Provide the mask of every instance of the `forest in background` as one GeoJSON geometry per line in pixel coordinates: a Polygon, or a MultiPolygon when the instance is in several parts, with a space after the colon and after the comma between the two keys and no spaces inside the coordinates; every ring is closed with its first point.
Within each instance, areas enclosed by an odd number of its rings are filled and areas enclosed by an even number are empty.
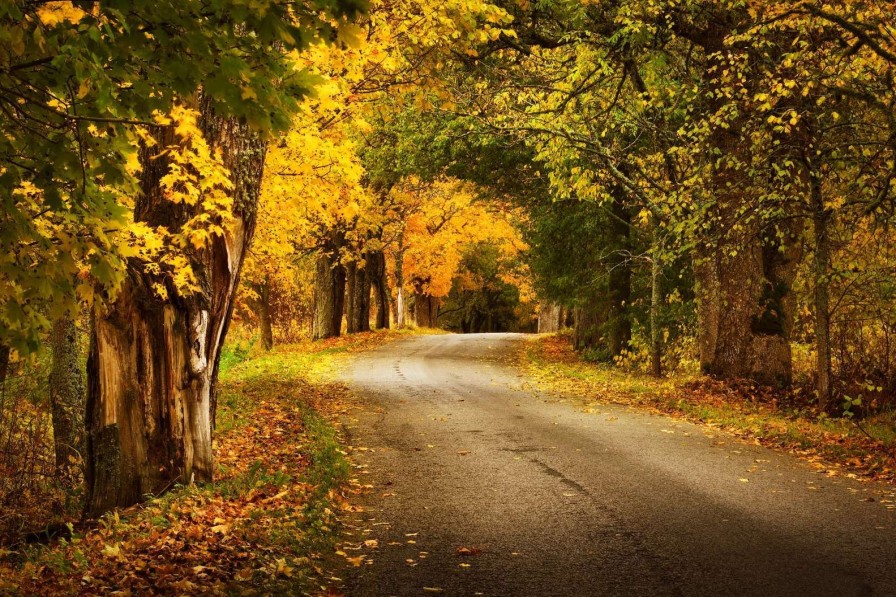
{"type": "Polygon", "coordinates": [[[815,418],[836,417],[896,425],[896,261],[893,225],[896,202],[896,24],[887,4],[873,1],[675,0],[475,0],[270,1],[44,2],[17,0],[0,5],[0,349],[0,534],[14,536],[35,526],[15,514],[17,505],[48,497],[56,514],[94,517],[184,484],[213,479],[218,367],[232,352],[391,327],[440,327],[461,332],[571,330],[570,341],[590,359],[657,376],[686,372],[776,388],[776,399],[815,418]]]}

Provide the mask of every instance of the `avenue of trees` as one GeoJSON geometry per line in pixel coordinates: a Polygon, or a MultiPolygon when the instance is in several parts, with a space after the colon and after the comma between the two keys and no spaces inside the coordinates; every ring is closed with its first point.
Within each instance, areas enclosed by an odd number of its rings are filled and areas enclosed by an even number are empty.
{"type": "MultiPolygon", "coordinates": [[[[690,366],[724,380],[746,379],[780,388],[806,383],[819,412],[893,407],[896,390],[896,79],[896,18],[887,3],[857,0],[540,0],[384,0],[77,2],[12,1],[0,5],[0,200],[0,434],[6,448],[40,432],[52,440],[55,474],[84,487],[84,512],[93,516],[182,484],[212,480],[217,370],[232,320],[256,332],[263,349],[304,336],[318,339],[388,327],[441,327],[460,332],[572,330],[571,339],[589,357],[659,375],[690,366]],[[26,396],[33,414],[45,403],[46,419],[9,414],[16,397],[26,396]]],[[[37,460],[37,447],[3,458],[10,479],[37,460]]],[[[2,500],[22,489],[4,482],[2,500]]]]}

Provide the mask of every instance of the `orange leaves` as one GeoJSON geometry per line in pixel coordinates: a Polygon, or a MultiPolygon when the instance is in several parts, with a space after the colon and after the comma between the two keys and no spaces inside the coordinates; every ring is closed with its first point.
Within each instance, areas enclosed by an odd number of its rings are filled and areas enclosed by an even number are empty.
{"type": "Polygon", "coordinates": [[[505,256],[514,255],[525,247],[511,222],[509,210],[489,208],[478,200],[476,186],[448,177],[443,177],[432,182],[424,182],[412,177],[405,180],[391,192],[396,217],[389,227],[403,229],[403,246],[391,247],[392,252],[403,250],[405,279],[408,283],[408,290],[412,290],[411,282],[416,278],[425,281],[421,290],[435,297],[445,296],[449,292],[465,249],[479,242],[486,241],[497,244],[505,256]]]}
{"type": "Polygon", "coordinates": [[[367,334],[362,338],[336,339],[328,346],[302,347],[280,358],[304,363],[296,369],[284,369],[278,361],[251,361],[222,381],[215,452],[218,469],[214,486],[183,488],[139,506],[106,516],[92,529],[77,529],[70,543],[53,546],[35,557],[35,565],[16,568],[0,560],[0,593],[11,587],[14,593],[50,595],[89,594],[240,594],[249,589],[276,594],[294,592],[296,584],[317,574],[315,561],[338,522],[336,513],[352,509],[342,497],[338,474],[328,470],[308,470],[320,458],[320,439],[322,419],[308,417],[310,405],[339,409],[340,388],[312,385],[306,379],[337,345],[350,350],[388,340],[387,334],[367,334]]]}

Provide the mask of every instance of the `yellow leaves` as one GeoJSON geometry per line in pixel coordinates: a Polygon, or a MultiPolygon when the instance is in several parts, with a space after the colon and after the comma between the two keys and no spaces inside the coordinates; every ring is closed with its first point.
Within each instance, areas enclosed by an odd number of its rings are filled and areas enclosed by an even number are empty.
{"type": "Polygon", "coordinates": [[[231,527],[232,525],[224,523],[226,524],[219,524],[212,526],[209,530],[213,533],[222,535],[226,535],[230,533],[231,527]]]}
{"type": "Polygon", "coordinates": [[[75,23],[81,20],[86,14],[84,11],[77,7],[70,1],[55,1],[45,3],[37,9],[37,15],[42,24],[51,27],[64,22],[75,23]]]}
{"type": "Polygon", "coordinates": [[[101,554],[107,557],[114,559],[118,561],[123,561],[124,559],[121,549],[121,543],[116,543],[114,544],[108,544],[103,548],[101,554]]]}

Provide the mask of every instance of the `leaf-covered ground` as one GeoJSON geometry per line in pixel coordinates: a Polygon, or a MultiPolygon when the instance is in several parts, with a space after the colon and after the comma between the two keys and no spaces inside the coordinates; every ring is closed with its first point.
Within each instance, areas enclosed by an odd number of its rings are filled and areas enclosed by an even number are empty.
{"type": "Polygon", "coordinates": [[[572,349],[568,338],[561,335],[533,337],[521,359],[532,379],[546,388],[570,397],[581,398],[583,408],[587,410],[596,403],[607,402],[647,408],[724,429],[751,441],[791,451],[833,474],[838,474],[896,482],[896,425],[892,413],[861,421],[820,416],[813,409],[801,406],[784,394],[749,383],[727,384],[692,376],[657,379],[611,366],[586,362],[572,349]]]}
{"type": "Polygon", "coordinates": [[[370,333],[332,340],[277,348],[273,352],[252,358],[245,354],[228,356],[221,379],[215,448],[218,470],[215,483],[204,486],[183,487],[145,503],[74,527],[71,538],[46,545],[13,545],[0,551],[0,594],[24,595],[283,594],[326,592],[329,583],[321,563],[335,552],[340,513],[353,509],[346,498],[356,487],[333,420],[345,407],[345,388],[325,381],[341,355],[373,347],[396,337],[395,333],[370,333]]]}

